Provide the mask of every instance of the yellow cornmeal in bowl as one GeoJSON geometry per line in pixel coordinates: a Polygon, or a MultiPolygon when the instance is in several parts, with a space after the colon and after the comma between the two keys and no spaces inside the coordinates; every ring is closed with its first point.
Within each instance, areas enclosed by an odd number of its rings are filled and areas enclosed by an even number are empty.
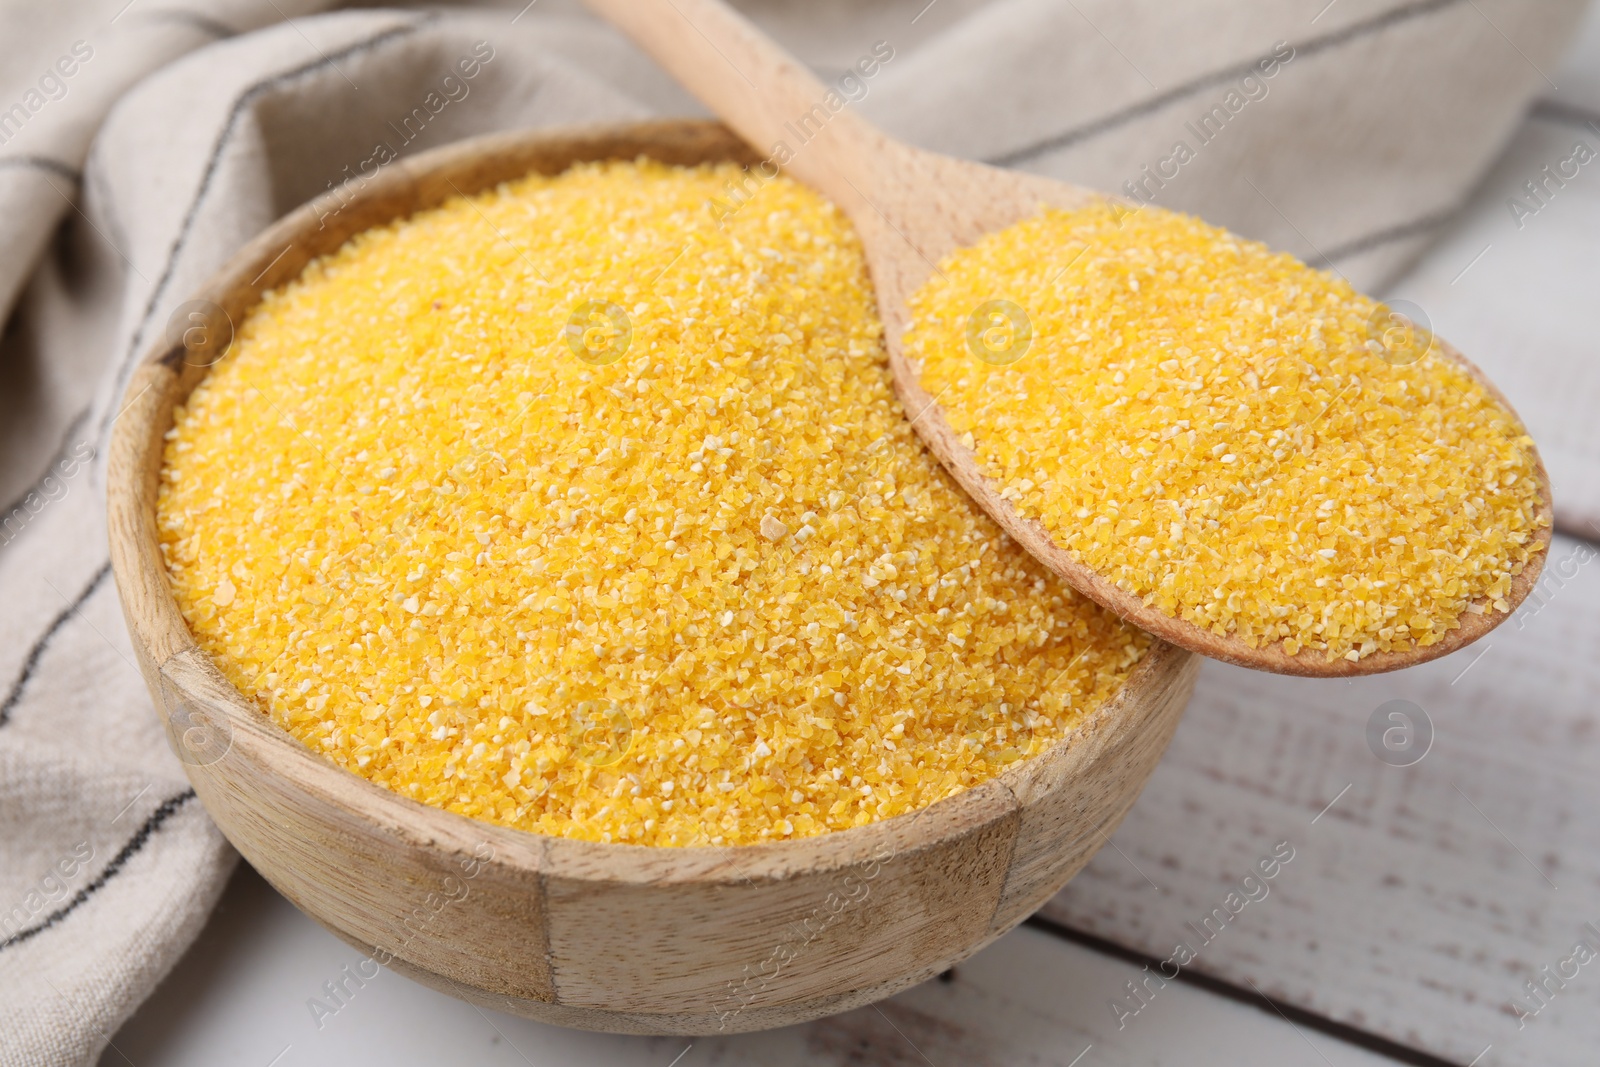
{"type": "Polygon", "coordinates": [[[1336,277],[1179,213],[1104,205],[1043,213],[953,254],[913,298],[905,351],[954,429],[1017,512],[1035,519],[1080,562],[1162,612],[1250,644],[1349,659],[1437,643],[1468,612],[1505,612],[1511,582],[1541,547],[1537,453],[1512,413],[1460,367],[1440,354],[1432,338],[1336,277]]]}
{"type": "Polygon", "coordinates": [[[813,835],[911,811],[970,787],[1058,741],[1120,688],[1152,640],[1074,593],[1001,534],[920,446],[893,397],[859,243],[837,208],[784,178],[720,223],[707,205],[736,173],[731,166],[679,169],[643,162],[579,166],[558,177],[529,177],[362,234],[265,299],[239,327],[232,349],[179,409],[165,449],[158,508],[162,547],[185,619],[227,678],[309,748],[391,791],[465,815],[548,834],[651,845],[735,844],[813,835]]]}

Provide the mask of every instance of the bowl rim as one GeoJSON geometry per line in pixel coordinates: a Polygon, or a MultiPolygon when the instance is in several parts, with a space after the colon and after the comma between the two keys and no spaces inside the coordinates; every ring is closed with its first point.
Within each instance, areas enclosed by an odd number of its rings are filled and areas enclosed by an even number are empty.
{"type": "MultiPolygon", "coordinates": [[[[218,716],[229,740],[224,759],[238,751],[296,785],[332,799],[366,824],[417,844],[451,847],[464,856],[489,843],[494,862],[552,875],[627,884],[752,883],[834,868],[844,869],[900,851],[939,847],[1021,809],[1026,780],[1056,770],[1124,713],[1131,700],[1180,671],[1193,654],[1155,637],[1117,692],[1046,749],[1012,764],[984,782],[900,815],[800,838],[739,844],[664,846],[570,838],[507,826],[420,802],[365,778],[305,746],[227,680],[192,635],[177,602],[155,531],[156,491],[164,435],[172,424],[172,408],[185,399],[228,347],[203,364],[189,362],[182,344],[163,335],[145,347],[131,376],[113,432],[107,478],[111,556],[128,626],[152,687],[164,693],[156,705],[174,749],[182,754],[165,693],[192,716],[218,716]]],[[[305,263],[340,247],[349,236],[383,223],[363,221],[388,198],[411,203],[385,216],[390,222],[436,206],[456,194],[472,195],[540,168],[523,166],[492,179],[466,177],[469,162],[489,153],[508,160],[539,152],[571,155],[564,168],[578,162],[646,156],[674,163],[673,152],[652,151],[673,140],[742,163],[760,158],[721,123],[702,120],[659,120],[514,130],[475,136],[392,161],[370,176],[358,175],[286,213],[235,252],[193,295],[223,305],[242,292],[241,311],[257,305],[263,294],[299,275],[305,263]],[[325,231],[306,255],[286,256],[298,240],[325,231]],[[618,143],[638,143],[631,155],[606,149],[618,143]]],[[[184,770],[197,781],[200,764],[188,759],[184,770]]],[[[1101,831],[1089,825],[1078,839],[1101,831]]]]}

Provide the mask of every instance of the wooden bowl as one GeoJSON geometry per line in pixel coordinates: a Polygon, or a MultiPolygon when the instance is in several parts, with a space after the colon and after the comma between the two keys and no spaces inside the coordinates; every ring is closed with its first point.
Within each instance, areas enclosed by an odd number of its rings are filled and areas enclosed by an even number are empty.
{"type": "Polygon", "coordinates": [[[259,298],[359,231],[531,172],[558,173],[573,162],[645,156],[680,165],[727,158],[751,165],[759,158],[720,124],[661,122],[608,128],[498,135],[467,141],[394,163],[298,209],[256,238],[200,294],[200,330],[156,344],[131,381],[111,445],[108,488],[111,555],[130,634],[150,690],[200,800],[238,851],[282,894],[370,958],[351,972],[370,978],[380,964],[478,1004],[568,1026],[629,1033],[694,1034],[751,1030],[791,1024],[875,1001],[934,975],[1005,933],[1057,891],[1105,841],[1135,800],[1174,731],[1198,671],[1198,657],[1158,642],[1116,696],[1058,745],[986,783],[906,816],[793,842],[727,847],[657,848],[562,839],[491,825],[411,801],[346,771],[296,741],[232,686],[194,642],[173,595],[158,544],[155,509],[163,440],[179,404],[226,348],[232,329],[259,298]]]}

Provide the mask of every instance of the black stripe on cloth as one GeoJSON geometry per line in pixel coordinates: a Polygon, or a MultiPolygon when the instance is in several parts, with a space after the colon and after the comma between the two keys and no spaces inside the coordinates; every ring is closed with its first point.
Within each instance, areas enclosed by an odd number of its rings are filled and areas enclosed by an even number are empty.
{"type": "Polygon", "coordinates": [[[204,200],[220,167],[223,152],[232,139],[243,115],[255,100],[269,91],[324,68],[337,69],[337,61],[373,50],[395,39],[411,35],[439,19],[439,14],[429,14],[405,24],[387,29],[335,52],[253,83],[236,98],[204,168],[199,185],[188,206],[164,265],[117,368],[111,393],[112,399],[97,428],[97,439],[104,439],[126,385],[132,366],[142,347],[149,322],[170,283],[196,221],[199,207],[204,200]]]}
{"type": "MultiPolygon", "coordinates": [[[[1328,251],[1322,259],[1329,263],[1348,258],[1380,246],[1424,234],[1445,224],[1459,208],[1449,207],[1347,242],[1328,251]]],[[[1551,100],[1539,100],[1529,112],[1530,118],[1587,129],[1600,135],[1600,111],[1551,100]]]]}
{"type": "Polygon", "coordinates": [[[0,158],[0,169],[11,168],[41,170],[57,174],[76,184],[81,184],[83,176],[81,171],[67,164],[48,157],[35,155],[23,155],[0,158]]]}
{"type": "MultiPolygon", "coordinates": [[[[1256,59],[1207,74],[1090,122],[1031,144],[988,158],[984,162],[998,166],[1013,166],[1028,159],[1078,143],[1116,128],[1206,89],[1231,82],[1256,71],[1256,59]]],[[[1296,59],[1311,56],[1384,31],[1393,26],[1464,2],[1464,0],[1415,0],[1384,13],[1294,46],[1296,59]]]]}
{"type": "Polygon", "coordinates": [[[1600,135],[1600,110],[1593,109],[1551,100],[1539,100],[1530,113],[1530,117],[1554,123],[1588,129],[1600,135]]]}
{"type": "Polygon", "coordinates": [[[35,926],[23,929],[0,942],[0,952],[26,941],[56,925],[89,899],[119,873],[130,859],[141,850],[168,819],[197,794],[190,788],[162,802],[95,879],[78,891],[71,900],[35,926]]]}
{"type": "Polygon", "coordinates": [[[48,627],[31,648],[18,675],[0,706],[0,728],[7,724],[14,709],[20,703],[29,682],[33,676],[48,645],[67,622],[97,590],[111,572],[111,566],[108,560],[96,572],[90,581],[69,606],[56,615],[48,627]]]}
{"type": "Polygon", "coordinates": [[[1446,223],[1455,213],[1457,209],[1452,207],[1417,217],[1410,221],[1385,228],[1351,240],[1332,248],[1320,257],[1325,263],[1330,264],[1371,250],[1381,246],[1426,234],[1446,223]]]}

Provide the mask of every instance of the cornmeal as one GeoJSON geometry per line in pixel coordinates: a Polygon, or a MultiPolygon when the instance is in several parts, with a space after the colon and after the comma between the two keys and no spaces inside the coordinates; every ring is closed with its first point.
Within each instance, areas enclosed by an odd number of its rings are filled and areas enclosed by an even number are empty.
{"type": "Polygon", "coordinates": [[[231,350],[176,414],[158,497],[161,542],[179,601],[196,638],[231,681],[309,748],[392,791],[468,816],[553,835],[654,845],[733,844],[820,834],[915,810],[980,782],[1058,740],[1119,690],[1152,641],[1072,592],[1000,533],[920,446],[892,394],[861,248],[842,214],[819,196],[782,177],[721,222],[707,205],[737,172],[731,165],[682,170],[646,162],[579,166],[558,177],[530,177],[360,235],[263,301],[239,328],[231,350]]]}

